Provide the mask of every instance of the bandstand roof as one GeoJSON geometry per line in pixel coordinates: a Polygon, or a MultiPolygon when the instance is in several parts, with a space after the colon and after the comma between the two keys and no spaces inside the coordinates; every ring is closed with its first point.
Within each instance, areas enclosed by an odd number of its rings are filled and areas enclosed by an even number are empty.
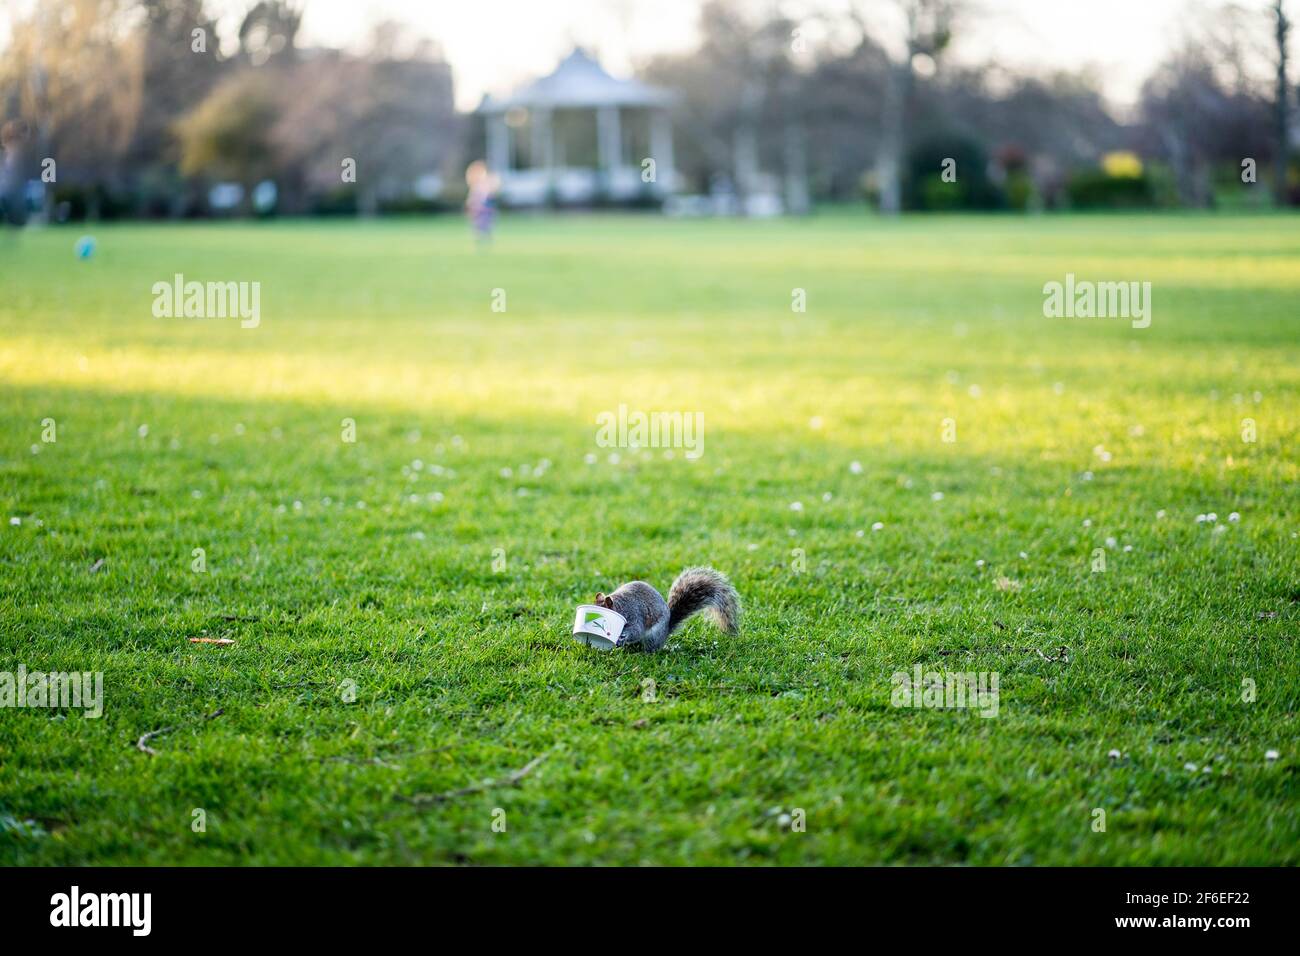
{"type": "Polygon", "coordinates": [[[485,96],[477,111],[481,113],[499,113],[515,107],[566,107],[571,108],[613,106],[660,106],[669,104],[674,97],[669,91],[631,79],[618,79],[606,72],[601,65],[581,48],[575,48],[552,73],[533,82],[504,97],[485,96]]]}

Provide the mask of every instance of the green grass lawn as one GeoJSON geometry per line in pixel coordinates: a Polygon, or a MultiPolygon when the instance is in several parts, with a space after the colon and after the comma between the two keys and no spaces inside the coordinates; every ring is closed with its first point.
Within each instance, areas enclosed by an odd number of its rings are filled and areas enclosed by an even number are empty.
{"type": "Polygon", "coordinates": [[[790,223],[676,222],[653,218],[504,219],[494,249],[475,251],[461,221],[98,227],[93,258],[73,256],[79,230],[47,229],[0,240],[0,671],[103,671],[104,716],[37,708],[0,708],[0,862],[27,864],[659,863],[1300,864],[1300,465],[1300,221],[1281,217],[918,218],[892,223],[839,213],[790,223]],[[586,650],[569,637],[574,605],[636,577],[665,589],[688,564],[711,564],[732,577],[747,607],[741,634],[731,640],[696,618],[656,656],[586,650]],[[597,447],[596,415],[619,407],[704,413],[703,455],[597,447]],[[153,317],[151,286],[173,277],[261,283],[261,323],[153,317]],[[1153,320],[1044,318],[1043,283],[1078,279],[1151,281],[1153,320]],[[892,673],[922,669],[999,674],[999,712],[891,707],[892,673]]]}

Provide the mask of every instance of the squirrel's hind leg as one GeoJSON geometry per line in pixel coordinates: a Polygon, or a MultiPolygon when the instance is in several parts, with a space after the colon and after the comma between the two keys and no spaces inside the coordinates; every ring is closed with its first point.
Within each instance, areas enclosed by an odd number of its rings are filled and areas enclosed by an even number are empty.
{"type": "Polygon", "coordinates": [[[655,624],[644,632],[639,643],[639,649],[646,651],[657,651],[665,644],[668,636],[668,620],[666,616],[660,618],[655,624]]]}

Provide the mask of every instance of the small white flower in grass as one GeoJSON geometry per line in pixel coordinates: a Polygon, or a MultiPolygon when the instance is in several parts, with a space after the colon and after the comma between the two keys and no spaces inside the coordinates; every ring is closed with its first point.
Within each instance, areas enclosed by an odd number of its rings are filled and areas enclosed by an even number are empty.
{"type": "Polygon", "coordinates": [[[855,532],[855,536],[860,538],[864,537],[865,532],[860,529],[855,532]]]}
{"type": "Polygon", "coordinates": [[[423,460],[416,458],[411,463],[411,468],[416,471],[420,471],[424,469],[424,464],[423,460]]]}
{"type": "Polygon", "coordinates": [[[828,491],[823,494],[822,499],[823,502],[830,502],[832,499],[832,493],[828,491]]]}
{"type": "Polygon", "coordinates": [[[295,500],[293,503],[293,509],[296,511],[301,511],[303,508],[303,503],[299,500],[295,500]]]}
{"type": "Polygon", "coordinates": [[[1265,752],[1265,759],[1268,761],[1274,761],[1278,760],[1280,756],[1279,751],[1271,749],[1265,752]]]}
{"type": "Polygon", "coordinates": [[[977,559],[974,565],[978,568],[983,568],[986,562],[982,559],[977,559]]]}
{"type": "Polygon", "coordinates": [[[1212,768],[1208,764],[1202,767],[1202,773],[1212,773],[1212,768]]]}
{"type": "Polygon", "coordinates": [[[30,447],[30,453],[34,455],[40,454],[41,450],[40,446],[37,444],[32,444],[30,447]]]}
{"type": "Polygon", "coordinates": [[[1168,513],[1164,509],[1157,510],[1156,517],[1158,519],[1164,519],[1168,513]]]}
{"type": "Polygon", "coordinates": [[[758,550],[758,544],[751,543],[746,546],[748,552],[752,552],[758,550]]]}
{"type": "Polygon", "coordinates": [[[796,512],[801,512],[803,509],[803,505],[800,501],[795,501],[790,503],[789,510],[796,512]]]}
{"type": "Polygon", "coordinates": [[[513,470],[509,467],[502,467],[499,473],[502,478],[508,479],[513,477],[513,470]]]}
{"type": "Polygon", "coordinates": [[[1092,470],[1088,470],[1083,472],[1081,476],[1081,481],[1092,481],[1094,477],[1092,470]]]}
{"type": "Polygon", "coordinates": [[[436,491],[426,495],[426,500],[435,503],[441,503],[444,499],[444,493],[436,491]]]}
{"type": "Polygon", "coordinates": [[[883,530],[884,526],[883,522],[876,521],[878,522],[873,523],[872,528],[873,532],[878,532],[883,530]]]}
{"type": "Polygon", "coordinates": [[[597,461],[597,455],[589,453],[584,456],[584,462],[589,465],[594,465],[597,461]]]}
{"type": "Polygon", "coordinates": [[[936,491],[931,494],[931,500],[936,502],[944,500],[944,493],[940,491],[936,491]]]}
{"type": "Polygon", "coordinates": [[[366,503],[363,501],[356,501],[356,508],[364,510],[366,507],[366,503]]]}
{"type": "Polygon", "coordinates": [[[1115,548],[1118,544],[1117,539],[1112,536],[1110,536],[1105,539],[1105,543],[1106,547],[1111,548],[1115,548]]]}
{"type": "Polygon", "coordinates": [[[852,474],[863,474],[863,467],[860,461],[854,460],[849,464],[849,469],[852,474]]]}
{"type": "Polygon", "coordinates": [[[1213,530],[1213,534],[1220,534],[1226,532],[1227,529],[1225,525],[1216,525],[1213,530]]]}
{"type": "Polygon", "coordinates": [[[1197,523],[1204,523],[1207,519],[1207,515],[1202,513],[1197,515],[1196,520],[1197,523]]]}
{"type": "Polygon", "coordinates": [[[1022,559],[1026,559],[1028,558],[1028,554],[1024,551],[1020,551],[1018,556],[1022,559]]]}
{"type": "Polygon", "coordinates": [[[418,530],[412,533],[412,537],[417,540],[425,540],[425,533],[418,530]]]}
{"type": "Polygon", "coordinates": [[[1124,553],[1128,553],[1133,551],[1133,545],[1125,545],[1123,549],[1124,553]]]}
{"type": "Polygon", "coordinates": [[[1117,760],[1121,759],[1122,753],[1117,749],[1111,749],[1108,753],[1108,757],[1112,760],[1117,760]]]}
{"type": "Polygon", "coordinates": [[[1085,519],[1081,525],[1085,528],[1090,528],[1092,525],[1092,519],[1085,519]]]}
{"type": "Polygon", "coordinates": [[[1206,515],[1206,520],[1210,523],[1217,523],[1217,514],[1212,512],[1206,515]]]}
{"type": "Polygon", "coordinates": [[[137,429],[137,433],[140,438],[144,438],[148,436],[149,432],[149,428],[148,424],[140,424],[137,429]]]}
{"type": "Polygon", "coordinates": [[[16,516],[12,516],[9,520],[10,526],[20,526],[22,522],[21,517],[16,516]]]}
{"type": "Polygon", "coordinates": [[[332,496],[326,496],[322,499],[322,503],[327,506],[332,504],[332,496]]]}
{"type": "Polygon", "coordinates": [[[1197,772],[1199,768],[1196,764],[1191,762],[1184,763],[1184,769],[1193,772],[1197,772]]]}
{"type": "Polygon", "coordinates": [[[1229,513],[1228,520],[1229,522],[1236,523],[1240,521],[1240,514],[1236,512],[1229,513]]]}

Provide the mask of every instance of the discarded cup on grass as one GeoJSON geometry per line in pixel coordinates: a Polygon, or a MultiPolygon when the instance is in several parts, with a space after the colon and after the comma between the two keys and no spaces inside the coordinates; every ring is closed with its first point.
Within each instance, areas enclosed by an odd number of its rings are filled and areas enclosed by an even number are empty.
{"type": "Polygon", "coordinates": [[[574,639],[596,649],[607,650],[615,648],[627,621],[624,617],[611,609],[593,605],[580,605],[577,609],[573,633],[574,639]]]}

